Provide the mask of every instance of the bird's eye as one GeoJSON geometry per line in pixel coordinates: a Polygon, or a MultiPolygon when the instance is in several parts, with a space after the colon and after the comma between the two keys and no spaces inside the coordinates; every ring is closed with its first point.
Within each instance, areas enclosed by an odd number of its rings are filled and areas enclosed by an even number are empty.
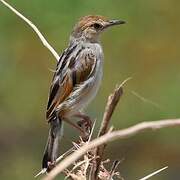
{"type": "Polygon", "coordinates": [[[93,27],[96,29],[101,29],[103,27],[101,26],[103,25],[97,23],[93,24],[93,27]]]}

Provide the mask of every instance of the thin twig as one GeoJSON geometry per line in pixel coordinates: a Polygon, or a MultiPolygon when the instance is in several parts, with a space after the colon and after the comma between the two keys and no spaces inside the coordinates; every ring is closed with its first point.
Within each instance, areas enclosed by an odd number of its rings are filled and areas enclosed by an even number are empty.
{"type": "Polygon", "coordinates": [[[92,137],[96,123],[96,120],[95,120],[91,129],[91,131],[87,142],[89,143],[92,137]]]}
{"type": "Polygon", "coordinates": [[[29,19],[24,16],[9,4],[5,1],[4,0],[0,0],[0,2],[1,2],[8,8],[13,12],[24,21],[31,27],[38,36],[42,43],[51,53],[56,59],[57,61],[59,60],[59,56],[58,54],[53,48],[47,41],[40,31],[39,30],[29,19]]]}
{"type": "Polygon", "coordinates": [[[134,91],[130,91],[131,93],[145,103],[146,103],[150,104],[159,109],[161,109],[160,105],[158,103],[154,102],[151,100],[144,97],[138,93],[134,91]]]}
{"type": "Polygon", "coordinates": [[[168,166],[165,167],[160,169],[148,175],[143,178],[142,178],[138,180],[146,180],[155,175],[160,173],[162,171],[168,168],[168,166]]]}
{"type": "Polygon", "coordinates": [[[112,179],[117,168],[121,162],[120,160],[115,160],[113,163],[112,167],[111,168],[109,180],[111,180],[112,179]]]}
{"type": "Polygon", "coordinates": [[[100,137],[95,139],[81,147],[81,148],[73,153],[67,157],[52,170],[48,175],[43,178],[43,180],[50,180],[54,179],[57,175],[77,160],[88,151],[105,143],[111,142],[116,140],[119,139],[124,139],[133,136],[146,130],[154,130],[169,127],[180,126],[180,119],[170,119],[168,120],[153,121],[147,122],[143,122],[130,127],[122,130],[118,130],[110,133],[108,133],[100,137]]]}

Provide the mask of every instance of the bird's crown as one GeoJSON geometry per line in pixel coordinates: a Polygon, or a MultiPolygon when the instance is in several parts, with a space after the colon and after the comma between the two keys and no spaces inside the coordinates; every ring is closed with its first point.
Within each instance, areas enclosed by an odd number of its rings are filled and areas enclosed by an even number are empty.
{"type": "Polygon", "coordinates": [[[102,16],[94,15],[88,15],[90,16],[85,16],[81,18],[77,24],[75,26],[74,30],[77,31],[82,31],[89,27],[93,27],[91,26],[96,25],[98,24],[99,26],[103,26],[105,22],[106,22],[108,21],[106,17],[102,16]]]}
{"type": "Polygon", "coordinates": [[[94,40],[98,38],[98,36],[100,33],[101,32],[108,27],[115,25],[122,24],[126,23],[124,22],[126,21],[118,20],[110,20],[107,18],[103,16],[97,15],[88,15],[90,16],[85,16],[81,18],[75,26],[73,30],[72,35],[75,38],[80,38],[82,36],[90,40],[94,40]]]}

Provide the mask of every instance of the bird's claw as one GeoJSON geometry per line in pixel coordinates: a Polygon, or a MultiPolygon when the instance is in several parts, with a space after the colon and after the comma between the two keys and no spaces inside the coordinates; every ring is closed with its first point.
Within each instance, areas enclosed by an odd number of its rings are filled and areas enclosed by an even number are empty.
{"type": "Polygon", "coordinates": [[[56,165],[56,161],[51,162],[49,161],[48,163],[47,172],[50,172],[56,165]]]}

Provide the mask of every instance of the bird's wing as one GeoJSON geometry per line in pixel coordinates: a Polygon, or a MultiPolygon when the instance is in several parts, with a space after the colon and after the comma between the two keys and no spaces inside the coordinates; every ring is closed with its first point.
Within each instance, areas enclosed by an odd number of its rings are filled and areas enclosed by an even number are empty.
{"type": "Polygon", "coordinates": [[[58,105],[59,105],[69,97],[70,93],[72,93],[75,89],[89,78],[90,78],[94,71],[96,64],[96,57],[91,50],[90,50],[86,48],[82,48],[78,50],[75,50],[76,47],[71,47],[64,51],[58,63],[56,71],[54,75],[50,91],[46,114],[47,120],[50,120],[56,109],[58,105]],[[73,52],[75,51],[76,53],[73,52]]]}

